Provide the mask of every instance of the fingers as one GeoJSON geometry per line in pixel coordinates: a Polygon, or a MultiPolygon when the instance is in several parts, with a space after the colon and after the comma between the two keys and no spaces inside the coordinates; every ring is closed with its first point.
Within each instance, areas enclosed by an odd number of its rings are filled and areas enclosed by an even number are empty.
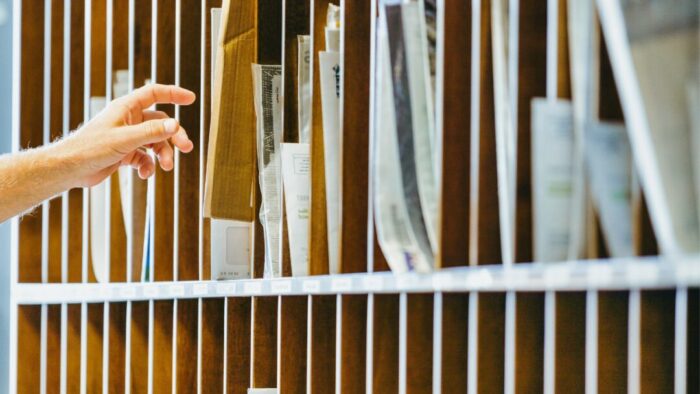
{"type": "Polygon", "coordinates": [[[158,143],[152,145],[152,149],[156,155],[160,164],[161,168],[166,171],[172,170],[174,165],[174,153],[172,148],[167,141],[162,141],[158,143]]]}
{"type": "Polygon", "coordinates": [[[186,89],[172,85],[151,84],[142,87],[125,96],[117,100],[120,104],[130,108],[132,113],[136,111],[143,111],[155,104],[163,104],[190,105],[195,101],[196,97],[194,93],[186,89]]]}
{"type": "Polygon", "coordinates": [[[145,152],[141,150],[135,150],[122,161],[122,164],[127,165],[137,170],[140,178],[142,179],[146,179],[152,175],[155,171],[155,164],[150,156],[145,152]]]}
{"type": "MultiPolygon", "coordinates": [[[[130,152],[144,146],[152,146],[164,166],[172,168],[172,148],[168,145],[167,140],[170,139],[173,145],[185,153],[190,152],[193,148],[193,144],[187,135],[186,131],[180,126],[176,120],[168,118],[169,119],[159,119],[149,120],[136,125],[122,127],[117,133],[117,137],[119,141],[120,150],[124,152],[130,152]]],[[[149,116],[158,117],[161,115],[155,114],[150,114],[149,116]]]]}

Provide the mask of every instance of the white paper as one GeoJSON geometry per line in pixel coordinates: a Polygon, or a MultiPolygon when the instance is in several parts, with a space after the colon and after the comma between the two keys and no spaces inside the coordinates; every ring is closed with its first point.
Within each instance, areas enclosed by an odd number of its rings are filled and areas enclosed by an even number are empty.
{"type": "Polygon", "coordinates": [[[308,276],[309,221],[310,201],[310,156],[309,145],[305,143],[283,143],[282,148],[282,171],[286,209],[292,276],[308,276]]]}
{"type": "Polygon", "coordinates": [[[567,259],[571,235],[570,214],[572,199],[572,156],[574,141],[572,106],[570,102],[562,100],[550,101],[540,98],[532,100],[532,187],[533,193],[534,259],[538,262],[550,262],[563,261],[567,259]]]}
{"type": "Polygon", "coordinates": [[[338,273],[339,245],[339,225],[340,207],[339,203],[340,157],[340,127],[339,118],[340,86],[340,55],[336,52],[319,52],[319,66],[323,124],[326,194],[328,241],[329,263],[329,270],[331,274],[338,273]]]}
{"type": "Polygon", "coordinates": [[[299,141],[303,143],[309,143],[311,131],[311,93],[312,87],[311,82],[310,55],[310,36],[306,35],[301,35],[297,37],[298,39],[298,101],[298,119],[299,141]]]}
{"type": "MultiPolygon", "coordinates": [[[[90,188],[90,244],[93,272],[98,282],[102,283],[106,282],[107,272],[105,257],[105,253],[107,246],[106,231],[105,227],[107,222],[106,200],[107,196],[105,183],[103,182],[90,188]]],[[[90,118],[93,118],[105,108],[107,103],[105,97],[91,97],[90,102],[90,118]]]]}
{"type": "Polygon", "coordinates": [[[211,219],[211,275],[213,280],[245,279],[250,277],[250,269],[252,261],[252,234],[253,228],[252,223],[229,220],[211,219]]]}

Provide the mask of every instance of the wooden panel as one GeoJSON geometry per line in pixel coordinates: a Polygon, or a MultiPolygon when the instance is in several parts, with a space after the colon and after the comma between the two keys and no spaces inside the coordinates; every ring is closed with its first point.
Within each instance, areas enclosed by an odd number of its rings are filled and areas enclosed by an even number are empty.
{"type": "Polygon", "coordinates": [[[469,195],[470,175],[469,155],[470,147],[471,95],[465,92],[465,87],[470,86],[471,76],[471,55],[472,5],[470,1],[452,0],[443,3],[445,17],[444,28],[445,53],[443,76],[442,137],[442,180],[440,202],[439,242],[436,261],[436,267],[445,267],[467,265],[469,249],[469,204],[465,197],[469,195]]]}
{"type": "Polygon", "coordinates": [[[81,320],[81,304],[71,304],[67,306],[68,319],[67,332],[67,349],[66,384],[67,392],[72,393],[79,392],[80,388],[81,346],[80,340],[81,320]]]}
{"type": "Polygon", "coordinates": [[[571,293],[557,293],[556,298],[556,325],[557,329],[555,342],[555,391],[566,393],[583,393],[585,380],[585,323],[586,297],[585,293],[573,292],[571,293]]]}
{"type": "Polygon", "coordinates": [[[279,376],[278,387],[280,393],[301,393],[306,392],[307,374],[307,328],[308,296],[279,297],[280,306],[279,343],[278,355],[279,359],[279,376]]]}
{"type": "Polygon", "coordinates": [[[41,316],[41,306],[19,306],[17,313],[17,339],[18,343],[17,354],[17,363],[24,368],[15,368],[15,373],[17,373],[17,393],[34,393],[39,392],[40,373],[41,371],[40,364],[41,316]]]}
{"type": "Polygon", "coordinates": [[[87,304],[88,321],[87,325],[87,367],[86,384],[87,392],[101,392],[103,385],[103,342],[104,324],[103,320],[104,312],[104,303],[87,304]]]}
{"type": "Polygon", "coordinates": [[[173,332],[173,301],[154,301],[154,318],[153,323],[154,327],[153,334],[153,393],[159,393],[168,394],[172,393],[172,368],[173,346],[172,338],[173,332]]]}
{"type": "MultiPolygon", "coordinates": [[[[174,178],[173,173],[164,171],[156,165],[154,207],[155,212],[154,221],[154,232],[153,239],[154,245],[153,268],[155,281],[168,281],[174,279],[173,265],[174,187],[174,178]]],[[[157,18],[155,22],[157,48],[152,51],[156,74],[151,76],[154,82],[164,84],[173,84],[175,80],[175,30],[175,0],[156,0],[157,9],[152,10],[153,17],[157,18]]],[[[174,117],[174,108],[170,105],[157,105],[158,109],[164,111],[174,117]]],[[[170,324],[156,320],[157,324],[170,324]]]]}
{"type": "Polygon", "coordinates": [[[257,0],[257,52],[257,61],[260,64],[277,65],[282,65],[282,17],[282,0],[257,0]]]}
{"type": "Polygon", "coordinates": [[[310,371],[311,378],[309,384],[309,389],[311,394],[319,394],[327,392],[335,387],[335,370],[336,356],[335,352],[336,348],[336,296],[313,296],[311,299],[312,306],[311,315],[309,320],[311,336],[310,353],[310,365],[307,367],[310,371]]]}
{"type": "MultiPolygon", "coordinates": [[[[41,145],[43,141],[43,92],[44,84],[42,72],[32,72],[28,70],[43,70],[44,54],[43,23],[37,21],[43,20],[44,10],[44,2],[38,1],[21,2],[22,22],[21,40],[22,50],[20,62],[22,71],[20,85],[21,94],[19,106],[20,138],[20,147],[24,149],[41,145]]],[[[31,215],[25,215],[19,223],[19,262],[18,273],[20,282],[41,282],[41,243],[42,211],[35,209],[31,215]]]]}
{"type": "Polygon", "coordinates": [[[666,391],[674,386],[674,348],[675,340],[674,329],[675,307],[675,291],[670,290],[662,291],[642,291],[641,296],[641,318],[640,359],[641,393],[657,393],[666,391]]]}
{"type": "Polygon", "coordinates": [[[340,377],[335,377],[340,379],[340,386],[343,393],[364,393],[366,388],[366,331],[367,299],[367,295],[342,295],[341,322],[340,353],[337,357],[341,364],[340,377]]]}
{"type": "Polygon", "coordinates": [[[253,297],[253,324],[251,365],[252,387],[257,388],[272,388],[277,387],[277,327],[278,301],[277,297],[253,297]]]}
{"type": "Polygon", "coordinates": [[[129,364],[131,380],[130,385],[130,391],[135,394],[146,393],[148,388],[148,359],[149,323],[148,319],[149,315],[149,303],[144,301],[142,302],[132,302],[131,333],[131,359],[129,364]]]}
{"type": "Polygon", "coordinates": [[[126,303],[111,303],[109,306],[109,365],[108,364],[109,374],[108,385],[110,393],[123,393],[125,388],[126,349],[126,303]]]}
{"type": "Polygon", "coordinates": [[[311,155],[311,183],[309,233],[309,274],[314,275],[329,274],[327,219],[325,180],[323,122],[321,101],[320,72],[318,57],[318,52],[325,49],[325,39],[326,13],[330,0],[313,0],[311,43],[311,60],[312,76],[311,81],[312,85],[311,100],[312,104],[311,117],[310,151],[311,155]]]}
{"type": "Polygon", "coordinates": [[[227,378],[227,383],[226,392],[233,394],[246,394],[249,387],[251,387],[251,298],[229,298],[227,302],[228,306],[227,335],[227,370],[225,371],[227,378]]]}
{"type": "MultiPolygon", "coordinates": [[[[199,130],[200,126],[200,111],[199,106],[194,104],[189,106],[181,106],[179,112],[179,122],[187,130],[188,134],[194,145],[193,151],[187,154],[179,154],[179,170],[177,174],[179,184],[177,213],[178,217],[178,263],[178,280],[199,280],[199,169],[200,159],[199,155],[201,142],[199,130]]],[[[179,81],[181,86],[194,92],[200,98],[200,69],[201,43],[200,37],[201,31],[201,0],[181,0],[180,45],[180,70],[179,81]]]]}
{"type": "Polygon", "coordinates": [[[504,369],[505,361],[504,348],[505,338],[504,334],[505,320],[505,295],[494,293],[481,293],[478,299],[478,338],[477,361],[478,365],[477,378],[477,389],[479,393],[489,393],[504,392],[504,369]]]}
{"type": "Polygon", "coordinates": [[[433,294],[408,294],[407,298],[406,357],[406,385],[407,393],[432,393],[433,330],[433,294]]]}
{"type": "Polygon", "coordinates": [[[309,35],[310,11],[310,7],[309,0],[283,0],[284,4],[284,56],[283,60],[284,78],[284,122],[283,129],[285,142],[299,142],[298,113],[299,104],[298,101],[298,44],[297,35],[309,35]]]}
{"type": "Polygon", "coordinates": [[[468,318],[469,294],[443,294],[442,327],[442,349],[438,349],[441,353],[441,386],[442,392],[446,393],[455,391],[465,393],[467,386],[468,330],[468,318]]]}
{"type": "MultiPolygon", "coordinates": [[[[63,60],[64,56],[63,49],[64,7],[63,2],[53,2],[51,8],[51,35],[50,44],[51,48],[50,91],[50,109],[49,120],[50,140],[53,141],[63,136],[63,60]]],[[[49,236],[48,245],[48,282],[61,282],[62,220],[62,195],[49,200],[49,225],[48,232],[49,236]]]]}
{"type": "Polygon", "coordinates": [[[342,72],[341,111],[341,184],[340,251],[339,268],[342,273],[366,272],[367,249],[369,133],[369,106],[371,5],[369,1],[343,1],[344,20],[341,33],[344,44],[341,68],[352,72],[342,72]]]}
{"type": "Polygon", "coordinates": [[[597,389],[599,393],[616,393],[627,392],[627,380],[628,316],[629,296],[627,292],[600,292],[598,296],[598,385],[597,389]]]}
{"type": "MultiPolygon", "coordinates": [[[[219,393],[223,392],[224,374],[224,332],[226,323],[224,319],[224,310],[225,304],[224,299],[202,299],[201,346],[201,383],[202,392],[215,392],[219,393]]],[[[243,323],[249,322],[249,319],[243,323]]]]}
{"type": "Polygon", "coordinates": [[[544,293],[518,293],[516,303],[516,340],[515,380],[517,392],[542,392],[544,388],[543,383],[544,367],[544,293]]]}
{"type": "Polygon", "coordinates": [[[373,365],[372,387],[374,392],[381,393],[398,393],[399,359],[399,295],[390,294],[376,294],[374,297],[374,307],[372,312],[374,321],[373,332],[373,347],[372,351],[373,365]]]}
{"type": "Polygon", "coordinates": [[[60,378],[61,356],[60,342],[61,340],[61,305],[47,305],[47,324],[46,331],[47,335],[46,342],[47,346],[46,363],[46,386],[48,392],[54,392],[60,390],[60,378]]]}
{"type": "Polygon", "coordinates": [[[177,316],[176,360],[175,369],[177,390],[188,393],[197,392],[197,363],[198,353],[197,349],[198,343],[198,320],[199,302],[196,298],[195,299],[181,300],[176,301],[177,316]]]}
{"type": "Polygon", "coordinates": [[[687,351],[687,393],[700,393],[700,373],[696,372],[700,370],[700,289],[696,288],[688,290],[688,313],[687,328],[688,332],[687,351]]]}

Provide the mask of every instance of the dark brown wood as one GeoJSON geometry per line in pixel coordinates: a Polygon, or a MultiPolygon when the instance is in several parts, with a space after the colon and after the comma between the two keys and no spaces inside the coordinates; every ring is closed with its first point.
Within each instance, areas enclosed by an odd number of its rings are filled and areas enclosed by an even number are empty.
{"type": "Polygon", "coordinates": [[[132,302],[131,333],[131,359],[129,364],[131,380],[130,384],[131,392],[135,394],[146,393],[148,388],[148,354],[149,328],[149,303],[144,301],[142,302],[132,302]]]}
{"type": "Polygon", "coordinates": [[[201,382],[202,392],[212,392],[221,393],[223,390],[224,376],[224,356],[225,352],[224,343],[224,331],[226,327],[226,322],[224,318],[225,299],[215,299],[201,299],[202,308],[201,345],[201,382]]]}
{"type": "Polygon", "coordinates": [[[279,329],[280,343],[278,351],[279,365],[279,384],[278,388],[280,393],[306,393],[307,377],[307,334],[308,296],[290,296],[288,297],[280,297],[280,322],[279,329]]]}
{"type": "Polygon", "coordinates": [[[573,292],[569,293],[556,293],[556,325],[557,329],[555,342],[555,391],[566,393],[583,393],[585,380],[585,325],[586,295],[582,292],[573,292]]]}
{"type": "Polygon", "coordinates": [[[433,330],[433,294],[408,294],[407,298],[406,335],[406,387],[407,393],[432,393],[433,330]]]}
{"type": "Polygon", "coordinates": [[[312,96],[310,148],[311,160],[311,183],[309,233],[309,274],[314,275],[329,274],[329,268],[326,195],[324,145],[320,82],[320,71],[318,57],[319,51],[325,50],[325,39],[326,13],[330,0],[314,0],[313,4],[311,40],[312,96]]]}
{"type": "Polygon", "coordinates": [[[344,2],[344,24],[341,28],[342,40],[344,44],[341,70],[353,70],[343,73],[341,95],[341,134],[342,138],[341,149],[341,181],[340,248],[339,268],[342,273],[365,272],[367,265],[367,235],[369,155],[369,85],[370,77],[371,9],[369,1],[351,2],[344,2]]]}
{"type": "Polygon", "coordinates": [[[227,383],[226,392],[233,394],[246,394],[251,383],[251,298],[229,298],[227,302],[228,306],[228,320],[226,321],[227,337],[227,372],[227,383]]]}
{"type": "Polygon", "coordinates": [[[310,393],[315,394],[327,393],[328,391],[332,391],[335,386],[336,340],[336,296],[313,296],[311,300],[312,305],[311,314],[309,321],[311,334],[310,354],[310,363],[307,367],[310,371],[311,378],[309,384],[310,393]]]}
{"type": "Polygon", "coordinates": [[[46,368],[46,382],[47,392],[54,392],[60,390],[60,379],[61,357],[60,343],[61,339],[61,305],[47,305],[47,326],[46,330],[47,334],[46,343],[47,343],[46,368]]]}
{"type": "Polygon", "coordinates": [[[598,298],[598,393],[614,393],[627,392],[628,318],[629,296],[627,292],[600,292],[598,298]]]}
{"type": "Polygon", "coordinates": [[[277,387],[277,331],[278,297],[253,297],[253,326],[252,331],[253,339],[251,361],[252,388],[270,388],[277,387]]]}
{"type": "Polygon", "coordinates": [[[257,4],[257,60],[259,64],[278,65],[282,65],[282,39],[283,35],[282,26],[282,0],[256,0],[257,4]]]}
{"type": "Polygon", "coordinates": [[[18,343],[17,352],[17,361],[19,366],[26,366],[23,368],[15,368],[13,373],[17,373],[17,393],[33,393],[38,392],[41,371],[40,367],[41,349],[40,345],[41,337],[41,306],[19,306],[17,316],[17,339],[18,343]]]}
{"type": "Polygon", "coordinates": [[[341,322],[340,353],[337,359],[341,364],[339,380],[343,393],[364,393],[366,388],[366,337],[367,295],[342,295],[341,298],[342,305],[341,312],[341,322]]]}
{"type": "Polygon", "coordinates": [[[109,377],[108,382],[109,392],[114,393],[123,393],[125,388],[126,349],[126,303],[109,303],[109,358],[108,363],[109,377]]]}
{"type": "Polygon", "coordinates": [[[309,35],[310,11],[310,4],[309,0],[283,0],[284,4],[284,54],[283,58],[284,92],[284,122],[283,129],[285,142],[299,142],[298,113],[299,104],[298,99],[299,86],[298,75],[298,35],[309,35]]]}
{"type": "MultiPolygon", "coordinates": [[[[642,291],[641,296],[640,378],[641,393],[654,393],[665,392],[674,387],[674,353],[675,337],[674,333],[675,305],[676,292],[672,290],[665,290],[661,291],[642,291]]],[[[693,370],[688,372],[693,374],[693,370]]]]}
{"type": "Polygon", "coordinates": [[[465,393],[467,385],[468,333],[468,318],[469,294],[443,294],[442,307],[442,349],[437,350],[441,352],[441,384],[442,392],[458,392],[465,393]]]}
{"type": "MultiPolygon", "coordinates": [[[[42,72],[33,72],[29,70],[43,70],[44,54],[42,50],[44,46],[43,29],[44,2],[30,1],[21,4],[21,16],[22,20],[21,41],[22,49],[20,61],[21,66],[20,87],[21,91],[19,107],[20,137],[20,147],[24,149],[39,146],[43,143],[43,94],[44,84],[42,72]]],[[[19,265],[18,270],[19,282],[41,282],[41,271],[42,213],[40,209],[35,209],[32,213],[24,216],[19,222],[19,265]]]]}
{"type": "Polygon", "coordinates": [[[191,393],[197,391],[197,370],[196,366],[198,361],[198,320],[199,302],[196,298],[186,300],[178,300],[176,304],[177,320],[177,325],[176,352],[177,362],[174,367],[176,376],[176,386],[178,391],[191,393]]]}
{"type": "Polygon", "coordinates": [[[436,267],[464,266],[468,264],[469,248],[469,208],[468,199],[470,183],[470,149],[471,95],[465,92],[465,88],[471,84],[471,55],[472,5],[470,1],[454,0],[443,3],[445,17],[444,24],[444,49],[443,92],[444,98],[442,110],[442,131],[438,126],[437,133],[442,132],[442,171],[445,175],[442,180],[440,202],[439,242],[436,260],[436,267]]]}
{"type": "MultiPolygon", "coordinates": [[[[154,221],[153,247],[154,251],[153,262],[153,281],[167,281],[175,279],[173,270],[174,266],[173,255],[174,223],[174,173],[164,171],[157,166],[155,174],[154,221]]],[[[151,75],[153,82],[164,84],[174,84],[175,77],[175,0],[158,0],[156,4],[157,8],[151,11],[156,18],[156,32],[157,48],[151,52],[155,63],[156,75],[151,75]]],[[[174,108],[170,105],[158,105],[157,109],[164,111],[174,117],[174,108]]],[[[170,323],[160,322],[157,324],[172,324],[170,323]]]]}
{"type": "Polygon", "coordinates": [[[173,301],[170,300],[166,301],[154,301],[154,316],[153,323],[154,327],[153,334],[153,389],[154,393],[168,394],[172,393],[172,377],[173,335],[173,301]]]}
{"type": "Polygon", "coordinates": [[[379,393],[398,393],[399,359],[399,296],[394,294],[374,294],[373,322],[372,375],[372,383],[373,391],[379,393]]]}
{"type": "Polygon", "coordinates": [[[687,328],[688,332],[686,369],[687,373],[687,393],[700,393],[700,373],[696,372],[700,370],[700,288],[688,289],[688,311],[687,328]]]}
{"type": "Polygon", "coordinates": [[[515,377],[516,391],[525,393],[536,392],[543,392],[544,360],[544,293],[518,293],[516,303],[516,344],[515,377]]]}
{"type": "Polygon", "coordinates": [[[103,385],[103,352],[104,316],[104,303],[87,304],[88,313],[87,332],[87,358],[86,363],[87,368],[86,383],[87,392],[101,392],[103,385]]]}
{"type": "Polygon", "coordinates": [[[67,306],[68,319],[67,332],[67,351],[66,384],[67,392],[72,393],[80,392],[80,374],[81,360],[80,356],[81,348],[80,338],[81,322],[81,304],[71,304],[67,306]]]}
{"type": "Polygon", "coordinates": [[[504,386],[504,372],[505,358],[504,351],[505,337],[504,333],[505,321],[505,295],[497,293],[481,293],[478,299],[478,320],[477,389],[478,393],[490,393],[503,392],[504,386]]]}

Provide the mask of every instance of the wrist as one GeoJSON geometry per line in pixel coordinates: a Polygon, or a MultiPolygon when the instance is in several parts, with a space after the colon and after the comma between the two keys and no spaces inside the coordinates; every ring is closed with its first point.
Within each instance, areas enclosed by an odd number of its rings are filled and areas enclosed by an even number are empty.
{"type": "Polygon", "coordinates": [[[66,140],[65,140],[31,151],[33,165],[36,171],[40,174],[36,179],[41,179],[48,184],[54,193],[57,194],[70,189],[76,187],[78,177],[77,173],[80,167],[79,160],[71,150],[66,146],[66,140]]]}

